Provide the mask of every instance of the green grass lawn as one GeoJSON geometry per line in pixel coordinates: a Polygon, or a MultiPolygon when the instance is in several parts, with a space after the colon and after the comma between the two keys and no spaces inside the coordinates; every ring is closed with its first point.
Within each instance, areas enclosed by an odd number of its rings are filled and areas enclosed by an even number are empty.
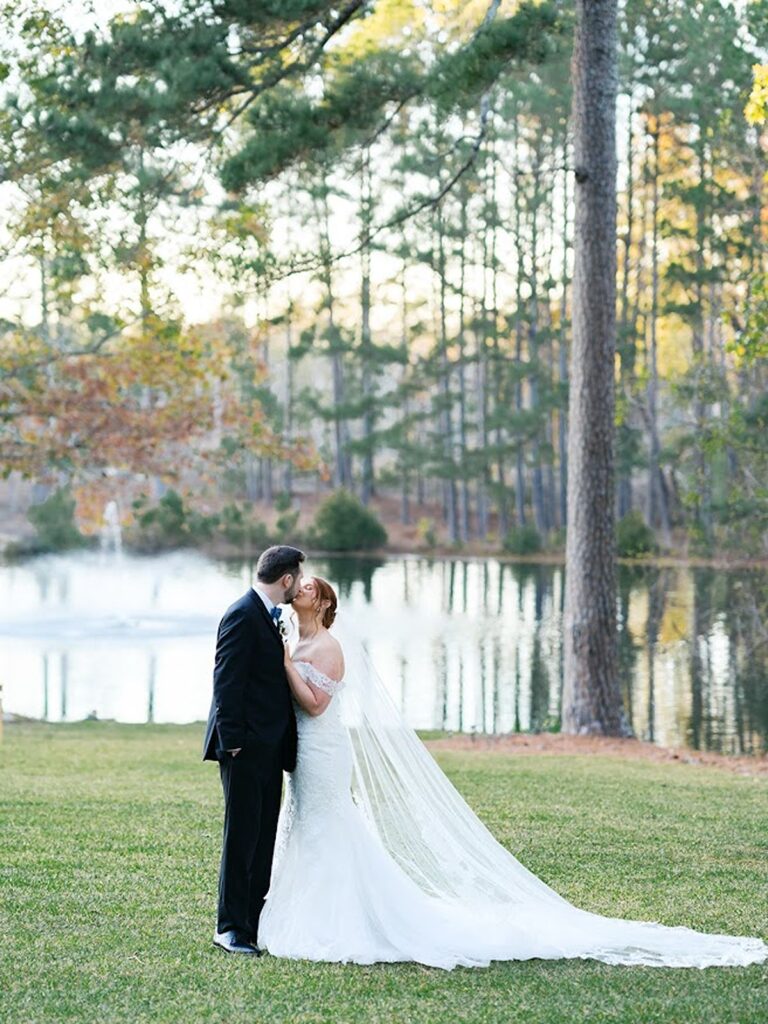
{"type": "MultiPolygon", "coordinates": [[[[213,1024],[341,1022],[361,1021],[400,1024],[615,1022],[631,1024],[767,1024],[768,972],[764,966],[694,970],[619,968],[581,961],[498,963],[485,970],[457,969],[448,973],[411,964],[364,967],[230,957],[211,946],[222,811],[217,768],[199,761],[202,727],[85,724],[7,726],[0,750],[0,1018],[11,1024],[76,1021],[98,1024],[213,1024]]],[[[765,780],[700,766],[619,761],[605,756],[517,756],[495,752],[440,753],[440,764],[503,844],[566,897],[588,910],[736,934],[767,935],[768,789],[765,780]]]]}

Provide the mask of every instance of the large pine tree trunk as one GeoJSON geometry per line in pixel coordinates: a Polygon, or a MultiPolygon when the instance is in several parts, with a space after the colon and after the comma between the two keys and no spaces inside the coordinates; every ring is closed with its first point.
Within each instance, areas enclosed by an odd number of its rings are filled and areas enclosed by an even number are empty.
{"type": "Polygon", "coordinates": [[[617,0],[577,0],[577,23],[572,64],[575,197],[573,328],[570,380],[566,570],[566,591],[564,617],[564,661],[563,732],[618,735],[627,732],[618,682],[614,540],[614,370],[616,318],[616,180],[615,119],[617,79],[617,0]]]}

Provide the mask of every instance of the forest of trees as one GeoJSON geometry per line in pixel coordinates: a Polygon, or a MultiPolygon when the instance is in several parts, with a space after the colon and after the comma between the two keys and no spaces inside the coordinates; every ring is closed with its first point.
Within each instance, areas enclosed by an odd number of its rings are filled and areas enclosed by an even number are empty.
{"type": "MultiPolygon", "coordinates": [[[[171,485],[207,511],[226,501],[273,503],[278,496],[347,488],[373,507],[386,496],[404,524],[424,520],[445,544],[563,548],[565,533],[575,185],[571,104],[572,4],[353,2],[332,7],[307,0],[276,4],[220,3],[141,7],[92,29],[31,3],[5,11],[19,29],[4,56],[5,96],[0,123],[4,218],[0,410],[0,463],[5,474],[21,474],[49,488],[72,487],[85,520],[118,491],[125,509],[143,492],[153,501],[171,485]],[[218,315],[197,323],[184,306],[193,276],[199,289],[220,296],[218,315]]],[[[766,61],[768,3],[627,0],[619,15],[616,409],[617,518],[651,528],[660,549],[768,555],[768,212],[766,175],[768,138],[754,66],[766,61]]]]}

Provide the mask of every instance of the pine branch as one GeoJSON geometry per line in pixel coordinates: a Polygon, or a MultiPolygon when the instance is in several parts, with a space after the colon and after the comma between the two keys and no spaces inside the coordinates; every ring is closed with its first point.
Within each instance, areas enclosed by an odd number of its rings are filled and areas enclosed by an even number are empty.
{"type": "MultiPolygon", "coordinates": [[[[327,28],[325,33],[308,55],[302,60],[297,60],[280,68],[259,81],[258,85],[250,90],[247,97],[220,129],[214,132],[214,136],[220,136],[264,93],[291,77],[303,74],[310,70],[331,40],[355,15],[364,5],[367,0],[352,0],[337,16],[327,28]]],[[[313,20],[305,23],[284,39],[275,50],[276,55],[285,50],[313,24],[313,20]]]]}

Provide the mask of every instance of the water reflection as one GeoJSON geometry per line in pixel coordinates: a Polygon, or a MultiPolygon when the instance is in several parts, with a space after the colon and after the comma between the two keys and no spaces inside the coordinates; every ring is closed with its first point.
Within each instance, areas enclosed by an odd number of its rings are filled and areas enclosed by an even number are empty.
{"type": "MultiPolygon", "coordinates": [[[[145,558],[83,554],[0,566],[0,674],[6,711],[53,720],[78,720],[93,715],[127,721],[194,721],[207,714],[215,629],[221,611],[252,582],[253,564],[217,563],[191,553],[145,558]]],[[[337,586],[345,614],[352,620],[408,721],[417,728],[496,733],[557,729],[562,683],[562,636],[563,572],[561,567],[417,558],[383,560],[315,559],[306,569],[326,576],[337,586]]],[[[658,743],[742,753],[765,749],[768,732],[768,604],[764,572],[621,568],[617,593],[621,685],[628,715],[636,735],[658,743]]]]}

